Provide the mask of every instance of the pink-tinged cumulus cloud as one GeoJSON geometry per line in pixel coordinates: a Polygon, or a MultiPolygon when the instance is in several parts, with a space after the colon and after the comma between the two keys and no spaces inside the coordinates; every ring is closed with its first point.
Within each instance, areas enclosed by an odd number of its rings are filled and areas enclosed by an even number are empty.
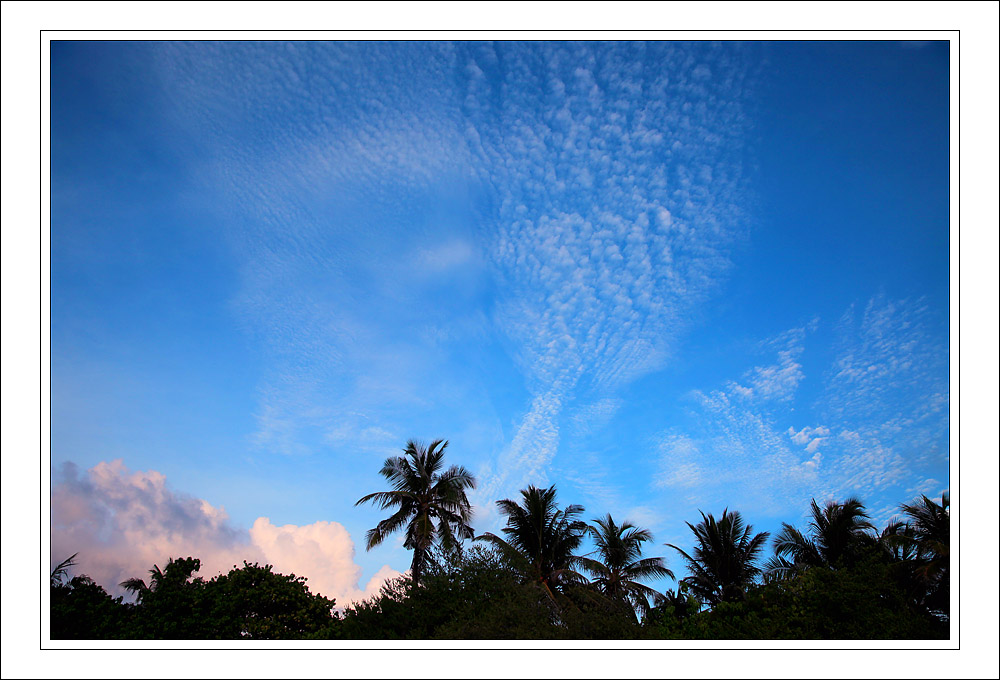
{"type": "Polygon", "coordinates": [[[78,568],[113,593],[121,593],[117,584],[130,577],[146,577],[153,564],[163,567],[169,558],[198,557],[202,565],[199,575],[208,579],[246,561],[272,564],[277,572],[307,577],[310,590],[335,599],[338,608],[376,593],[385,581],[400,574],[385,565],[360,589],[361,567],[354,563],[354,542],[345,528],[336,522],[321,521],[305,526],[289,525],[275,526],[265,517],[258,518],[248,533],[231,527],[225,509],[169,489],[164,475],[156,471],[130,472],[121,460],[100,463],[82,474],[75,464],[65,463],[52,489],[52,565],[79,551],[78,568]]]}

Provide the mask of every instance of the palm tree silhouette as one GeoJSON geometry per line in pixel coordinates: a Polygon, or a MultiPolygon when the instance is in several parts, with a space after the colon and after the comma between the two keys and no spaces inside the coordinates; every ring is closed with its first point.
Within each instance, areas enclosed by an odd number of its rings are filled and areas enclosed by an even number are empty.
{"type": "Polygon", "coordinates": [[[685,560],[692,575],[682,579],[697,598],[712,605],[725,601],[736,601],[743,598],[747,588],[755,582],[761,571],[756,562],[769,534],[763,531],[752,536],[752,526],[745,524],[739,512],[725,509],[720,519],[716,520],[712,514],[701,513],[703,520],[696,525],[686,523],[695,535],[696,543],[692,556],[673,544],[666,544],[679,552],[685,560]]]}
{"type": "Polygon", "coordinates": [[[673,572],[666,568],[661,557],[641,558],[642,543],[652,540],[652,535],[648,530],[639,528],[627,521],[618,526],[608,513],[604,518],[598,518],[588,529],[595,543],[599,561],[585,557],[579,558],[579,564],[593,576],[592,584],[611,600],[627,604],[633,617],[637,608],[644,616],[650,610],[649,597],[658,603],[664,597],[651,588],[638,582],[639,579],[650,578],[674,577],[673,572]]]}
{"type": "Polygon", "coordinates": [[[789,577],[804,569],[812,567],[824,567],[835,568],[848,565],[856,561],[865,548],[875,545],[874,528],[863,505],[857,498],[850,498],[842,503],[828,502],[822,510],[813,498],[811,502],[811,518],[808,537],[791,525],[783,522],[781,531],[774,539],[774,556],[764,566],[769,578],[778,580],[789,577]]]}
{"type": "Polygon", "coordinates": [[[946,492],[942,494],[941,504],[937,504],[926,496],[921,496],[920,500],[911,504],[903,504],[901,508],[906,516],[910,519],[919,558],[928,561],[926,572],[930,573],[947,569],[950,557],[950,515],[949,511],[950,501],[949,494],[946,492]]]}
{"type": "Polygon", "coordinates": [[[950,501],[949,494],[944,492],[940,504],[923,495],[913,503],[900,505],[908,521],[891,523],[883,533],[883,540],[890,549],[900,553],[903,561],[911,566],[914,578],[924,592],[921,599],[929,608],[948,614],[950,607],[950,501]]]}
{"type": "Polygon", "coordinates": [[[405,527],[404,547],[413,550],[411,566],[412,584],[417,587],[430,548],[437,540],[446,550],[455,547],[459,540],[474,537],[474,531],[470,525],[472,510],[465,490],[475,488],[475,480],[472,474],[462,466],[452,466],[442,472],[443,454],[449,442],[438,439],[428,447],[412,440],[408,441],[403,456],[389,457],[379,472],[393,486],[392,490],[369,494],[358,500],[356,505],[371,501],[382,509],[398,508],[391,516],[381,521],[366,534],[366,549],[370,550],[384,541],[387,536],[405,527]]]}
{"type": "Polygon", "coordinates": [[[168,563],[162,571],[156,564],[149,570],[150,580],[148,584],[142,579],[137,577],[127,579],[119,584],[123,589],[136,594],[136,604],[141,604],[144,598],[151,592],[156,592],[169,588],[176,588],[187,583],[189,578],[200,569],[200,559],[188,557],[180,559],[169,558],[168,563]]]}
{"type": "Polygon", "coordinates": [[[77,564],[76,559],[79,553],[75,553],[64,560],[54,568],[50,574],[50,587],[56,587],[62,585],[69,573],[69,569],[77,564]]]}
{"type": "Polygon", "coordinates": [[[587,530],[586,523],[576,518],[585,511],[581,505],[570,505],[560,511],[555,500],[556,490],[554,485],[544,490],[532,485],[521,491],[522,505],[507,498],[496,502],[500,512],[507,517],[507,526],[502,530],[507,540],[488,532],[475,538],[476,541],[486,541],[498,549],[521,574],[525,581],[538,583],[552,600],[556,602],[556,595],[566,584],[585,581],[574,569],[581,561],[574,553],[579,547],[587,530]]]}

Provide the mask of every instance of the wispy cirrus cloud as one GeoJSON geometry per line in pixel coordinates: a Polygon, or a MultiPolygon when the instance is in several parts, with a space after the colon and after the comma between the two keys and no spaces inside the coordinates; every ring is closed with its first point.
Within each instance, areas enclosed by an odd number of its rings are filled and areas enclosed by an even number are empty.
{"type": "Polygon", "coordinates": [[[829,418],[853,419],[869,430],[879,430],[888,435],[927,437],[928,433],[947,426],[948,394],[947,372],[948,347],[932,339],[928,331],[934,311],[921,300],[890,300],[882,293],[870,299],[860,313],[853,305],[838,321],[837,357],[827,376],[823,410],[829,418]]]}
{"type": "Polygon", "coordinates": [[[915,302],[887,300],[880,294],[869,300],[859,321],[853,307],[837,323],[840,335],[832,365],[823,375],[818,399],[812,407],[789,411],[783,404],[802,404],[796,389],[806,377],[800,359],[819,321],[786,332],[760,345],[775,352],[775,362],[746,370],[741,379],[727,382],[722,389],[693,393],[695,423],[689,433],[665,432],[658,443],[662,470],[655,484],[678,491],[696,490],[702,502],[720,501],[744,503],[766,513],[778,513],[789,508],[804,507],[810,498],[842,499],[848,496],[870,497],[892,488],[911,495],[914,488],[931,488],[939,483],[925,481],[934,452],[947,440],[947,388],[941,362],[948,355],[923,331],[921,318],[928,310],[915,302]],[[711,468],[711,476],[700,473],[711,468]]]}

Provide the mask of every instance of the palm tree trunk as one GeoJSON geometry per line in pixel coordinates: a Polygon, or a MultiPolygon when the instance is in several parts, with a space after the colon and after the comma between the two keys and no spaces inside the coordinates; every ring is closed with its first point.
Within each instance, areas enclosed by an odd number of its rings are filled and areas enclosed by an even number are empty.
{"type": "Polygon", "coordinates": [[[415,588],[418,586],[424,560],[423,549],[419,547],[415,547],[413,553],[413,558],[411,564],[412,587],[415,588]]]}

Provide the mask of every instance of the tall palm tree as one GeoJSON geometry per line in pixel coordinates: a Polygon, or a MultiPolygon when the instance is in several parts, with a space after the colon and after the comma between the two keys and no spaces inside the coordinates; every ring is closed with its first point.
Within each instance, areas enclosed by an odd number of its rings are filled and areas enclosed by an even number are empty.
{"type": "Polygon", "coordinates": [[[392,490],[369,494],[358,500],[356,505],[371,501],[382,509],[398,508],[391,516],[381,521],[366,534],[366,549],[370,550],[384,541],[387,536],[405,527],[404,547],[413,550],[411,572],[413,585],[417,587],[430,548],[437,541],[446,549],[452,549],[460,540],[474,537],[474,531],[470,525],[472,510],[465,490],[475,488],[475,480],[472,474],[462,466],[452,466],[442,472],[444,454],[448,441],[436,440],[428,447],[410,439],[403,451],[405,455],[387,458],[379,473],[393,486],[392,490]]]}
{"type": "Polygon", "coordinates": [[[476,537],[475,541],[486,541],[498,549],[522,575],[525,581],[538,583],[552,600],[556,602],[556,595],[565,585],[585,580],[575,569],[581,559],[572,553],[578,549],[587,530],[586,523],[576,518],[585,511],[581,505],[570,505],[560,511],[555,500],[556,490],[554,485],[544,490],[532,485],[521,491],[522,505],[508,498],[496,502],[500,512],[507,517],[507,526],[502,530],[507,540],[488,532],[476,537]]]}
{"type": "Polygon", "coordinates": [[[696,542],[693,557],[675,545],[666,544],[679,552],[685,560],[692,575],[682,579],[697,598],[712,605],[725,601],[736,601],[743,598],[747,588],[755,582],[761,571],[756,562],[769,534],[763,531],[753,536],[753,526],[745,524],[739,512],[725,509],[720,519],[716,520],[712,514],[701,512],[703,520],[696,525],[687,523],[695,536],[696,542]]]}
{"type": "Polygon", "coordinates": [[[618,526],[608,513],[604,518],[597,518],[588,529],[594,541],[600,561],[584,557],[579,558],[580,565],[594,577],[592,581],[598,590],[614,601],[627,604],[633,616],[636,608],[644,615],[649,611],[649,598],[659,602],[663,597],[657,591],[638,582],[639,579],[650,578],[674,577],[673,572],[666,568],[661,557],[641,558],[642,543],[652,540],[652,535],[648,530],[639,528],[627,521],[618,526]]]}
{"type": "Polygon", "coordinates": [[[811,519],[807,536],[791,525],[783,522],[781,531],[774,539],[774,556],[765,565],[766,573],[773,578],[786,578],[806,568],[815,567],[835,568],[848,565],[856,561],[865,548],[876,545],[875,531],[863,504],[856,498],[850,498],[842,503],[828,502],[822,510],[813,498],[811,502],[811,519]]]}

